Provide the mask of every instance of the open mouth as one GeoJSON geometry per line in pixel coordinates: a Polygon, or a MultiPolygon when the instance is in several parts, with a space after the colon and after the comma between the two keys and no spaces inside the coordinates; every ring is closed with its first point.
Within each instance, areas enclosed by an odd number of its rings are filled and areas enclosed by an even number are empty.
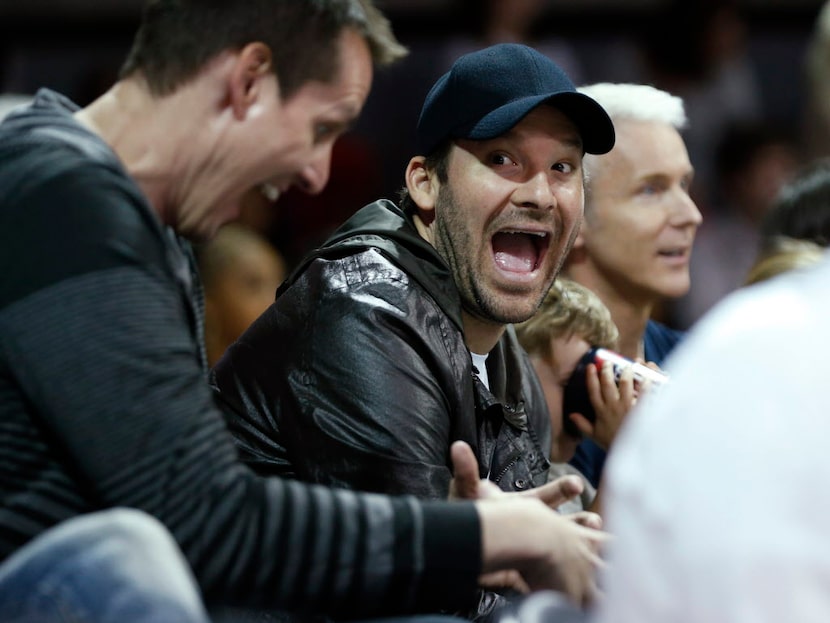
{"type": "Polygon", "coordinates": [[[506,230],[494,234],[491,240],[493,255],[496,264],[502,271],[525,274],[531,273],[541,265],[548,249],[550,237],[547,232],[539,232],[515,230],[506,230]]]}
{"type": "Polygon", "coordinates": [[[659,250],[658,253],[661,257],[672,258],[682,258],[686,257],[687,253],[686,248],[676,248],[672,249],[667,249],[659,250]]]}

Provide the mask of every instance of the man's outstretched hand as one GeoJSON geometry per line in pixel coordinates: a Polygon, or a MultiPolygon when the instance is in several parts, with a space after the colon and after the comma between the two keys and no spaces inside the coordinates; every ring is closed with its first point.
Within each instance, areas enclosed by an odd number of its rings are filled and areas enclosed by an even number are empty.
{"type": "MultiPolygon", "coordinates": [[[[454,477],[450,484],[449,498],[459,500],[477,500],[503,496],[511,496],[532,497],[540,500],[552,509],[556,509],[561,505],[582,493],[584,485],[581,479],[575,475],[563,476],[542,486],[520,492],[503,492],[494,482],[480,478],[477,459],[467,442],[457,441],[451,445],[451,455],[454,471],[454,477]]],[[[602,526],[601,518],[597,514],[586,511],[563,516],[581,525],[600,530],[602,526]]]]}

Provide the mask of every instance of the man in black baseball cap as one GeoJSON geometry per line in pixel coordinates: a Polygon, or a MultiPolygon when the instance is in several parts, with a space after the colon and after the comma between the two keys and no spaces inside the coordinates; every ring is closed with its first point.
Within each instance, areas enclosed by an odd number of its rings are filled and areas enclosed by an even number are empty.
{"type": "MultiPolygon", "coordinates": [[[[242,456],[254,469],[337,486],[438,499],[446,497],[451,479],[450,445],[458,439],[469,443],[479,462],[480,472],[506,491],[532,488],[548,481],[550,427],[542,389],[509,324],[530,318],[546,295],[579,228],[583,207],[583,154],[610,151],[614,141],[613,126],[601,106],[579,92],[555,63],[525,45],[498,45],[461,57],[428,93],[418,125],[418,154],[407,165],[400,207],[385,198],[358,210],[323,246],[306,257],[277,293],[276,301],[226,353],[213,371],[218,400],[226,405],[242,456]]],[[[584,558],[569,562],[565,572],[591,575],[590,534],[565,537],[585,539],[584,558]]],[[[581,490],[581,481],[565,479],[562,486],[571,494],[581,490]]]]}

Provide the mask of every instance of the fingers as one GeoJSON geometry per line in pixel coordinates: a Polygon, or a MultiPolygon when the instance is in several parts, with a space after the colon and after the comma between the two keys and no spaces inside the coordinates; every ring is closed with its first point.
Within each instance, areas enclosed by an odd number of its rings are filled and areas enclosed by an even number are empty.
{"type": "Polygon", "coordinates": [[[597,571],[605,565],[599,555],[599,549],[604,539],[604,533],[571,523],[571,529],[564,532],[551,560],[553,574],[543,579],[555,584],[547,588],[564,591],[572,601],[582,606],[590,605],[598,596],[598,588],[596,583],[597,571]]]}
{"type": "Polygon", "coordinates": [[[600,595],[600,590],[596,581],[593,577],[583,585],[579,596],[575,599],[576,603],[584,609],[588,608],[597,602],[600,595]]]}
{"type": "Polygon", "coordinates": [[[454,475],[450,487],[450,499],[478,499],[480,495],[480,479],[477,460],[472,450],[468,444],[462,441],[456,441],[451,446],[450,451],[454,475]]]}
{"type": "Polygon", "coordinates": [[[633,385],[633,372],[628,368],[623,370],[619,379],[615,378],[615,365],[610,362],[604,362],[601,368],[597,368],[594,364],[590,364],[586,371],[586,385],[590,399],[595,409],[604,410],[620,400],[622,385],[633,385]]]}
{"type": "MultiPolygon", "coordinates": [[[[602,382],[600,377],[602,376],[601,370],[594,364],[588,364],[585,375],[586,386],[590,400],[595,405],[602,402],[603,398],[602,382]]],[[[611,366],[604,366],[605,368],[609,368],[611,366]]]]}
{"type": "Polygon", "coordinates": [[[555,509],[575,497],[581,494],[584,489],[584,485],[582,480],[579,476],[573,475],[567,475],[558,478],[546,484],[520,493],[519,495],[534,497],[541,500],[550,508],[555,509]]]}
{"type": "Polygon", "coordinates": [[[581,511],[575,513],[564,515],[565,518],[579,525],[596,530],[601,530],[603,525],[602,517],[596,513],[588,511],[581,511]]]}
{"type": "Polygon", "coordinates": [[[566,583],[574,601],[584,607],[590,606],[599,596],[599,590],[596,580],[598,571],[606,567],[606,563],[600,558],[598,551],[607,534],[593,530],[587,530],[588,536],[583,535],[583,544],[577,561],[582,564],[574,565],[577,567],[571,575],[570,580],[566,583]]]}
{"type": "Polygon", "coordinates": [[[623,404],[630,405],[635,398],[634,377],[634,373],[633,368],[629,367],[624,369],[620,376],[618,391],[623,404]]]}
{"type": "Polygon", "coordinates": [[[605,533],[576,523],[543,506],[537,501],[513,494],[505,496],[506,502],[479,502],[476,506],[481,519],[482,533],[482,568],[487,573],[511,568],[518,571],[529,588],[533,590],[549,589],[562,591],[577,604],[589,603],[597,595],[596,570],[602,563],[599,557],[600,546],[605,542],[605,533]]]}
{"type": "Polygon", "coordinates": [[[661,373],[665,375],[666,373],[659,365],[654,362],[650,361],[651,362],[640,362],[642,363],[651,369],[661,373]]]}
{"type": "Polygon", "coordinates": [[[478,582],[480,587],[488,589],[497,590],[509,588],[525,594],[530,592],[530,588],[517,570],[504,570],[480,575],[478,582]]]}
{"type": "Polygon", "coordinates": [[[586,383],[591,393],[591,399],[596,415],[596,420],[593,424],[593,430],[589,431],[586,427],[581,427],[575,418],[571,417],[582,432],[606,450],[610,448],[625,417],[633,405],[637,396],[634,379],[634,370],[630,367],[624,368],[621,372],[619,378],[615,378],[615,365],[610,362],[605,362],[598,373],[589,369],[586,374],[586,383]]]}

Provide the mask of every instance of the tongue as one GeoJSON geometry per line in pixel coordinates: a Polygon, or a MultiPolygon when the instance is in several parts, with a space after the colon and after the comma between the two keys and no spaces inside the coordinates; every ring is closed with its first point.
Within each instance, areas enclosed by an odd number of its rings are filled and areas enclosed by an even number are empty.
{"type": "Polygon", "coordinates": [[[537,257],[536,248],[528,235],[520,234],[499,233],[493,237],[492,244],[495,262],[502,270],[521,273],[529,273],[535,268],[537,257]]]}

